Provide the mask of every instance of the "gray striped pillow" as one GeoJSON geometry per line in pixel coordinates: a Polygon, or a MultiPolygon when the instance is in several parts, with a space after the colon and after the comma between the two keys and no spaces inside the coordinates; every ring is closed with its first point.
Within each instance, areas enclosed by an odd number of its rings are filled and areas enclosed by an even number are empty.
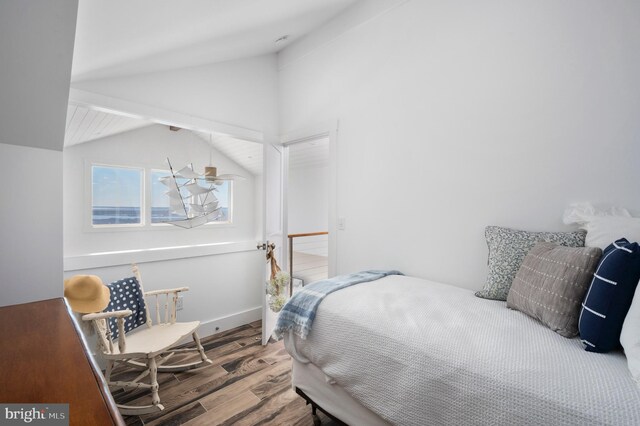
{"type": "Polygon", "coordinates": [[[560,246],[553,243],[539,242],[529,251],[516,275],[507,297],[507,307],[518,310],[540,321],[552,330],[565,337],[575,337],[578,333],[578,320],[582,301],[590,284],[594,272],[602,255],[602,249],[595,247],[587,247],[575,248],[560,246]]]}

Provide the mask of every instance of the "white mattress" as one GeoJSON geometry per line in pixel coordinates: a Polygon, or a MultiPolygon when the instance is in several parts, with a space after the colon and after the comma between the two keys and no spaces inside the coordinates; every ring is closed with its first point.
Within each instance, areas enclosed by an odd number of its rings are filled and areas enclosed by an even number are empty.
{"type": "Polygon", "coordinates": [[[356,285],[331,294],[321,303],[308,340],[285,336],[285,345],[297,361],[313,363],[359,403],[389,423],[413,425],[436,424],[450,425],[483,424],[582,425],[589,424],[640,425],[640,389],[632,379],[623,353],[597,354],[584,351],[578,339],[566,339],[519,312],[507,309],[505,303],[476,298],[471,291],[410,277],[390,276],[377,281],[356,285]]]}

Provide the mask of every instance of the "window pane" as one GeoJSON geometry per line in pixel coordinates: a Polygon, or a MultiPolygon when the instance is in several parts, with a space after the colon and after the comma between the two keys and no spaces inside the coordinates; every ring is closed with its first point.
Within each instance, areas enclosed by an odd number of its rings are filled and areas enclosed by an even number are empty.
{"type": "Polygon", "coordinates": [[[142,171],[138,169],[104,166],[92,166],[92,224],[97,225],[126,224],[141,224],[141,207],[142,171]]]}
{"type": "MultiPolygon", "coordinates": [[[[169,171],[152,171],[151,176],[152,203],[151,208],[151,223],[159,223],[186,218],[185,212],[179,210],[171,211],[170,207],[169,198],[166,193],[170,188],[161,182],[161,178],[170,176],[169,171]]],[[[188,180],[182,179],[178,179],[178,184],[183,185],[188,180]]],[[[184,197],[186,194],[186,190],[181,189],[181,193],[184,197]]]]}
{"type": "Polygon", "coordinates": [[[225,181],[220,185],[216,186],[217,190],[214,193],[219,202],[220,209],[219,216],[214,222],[230,222],[230,218],[229,214],[230,204],[229,202],[232,188],[232,181],[225,181]]]}
{"type": "MultiPolygon", "coordinates": [[[[182,208],[171,209],[169,198],[166,194],[169,187],[162,183],[161,179],[170,175],[169,171],[152,171],[151,178],[152,198],[151,219],[151,223],[161,223],[173,220],[186,219],[186,214],[182,208]]],[[[221,207],[218,213],[218,217],[212,216],[212,222],[230,222],[229,205],[232,184],[226,180],[223,184],[215,186],[216,190],[212,193],[218,200],[218,206],[221,207]]],[[[203,200],[198,200],[194,197],[190,197],[187,189],[181,188],[180,191],[187,203],[202,203],[203,200]]],[[[179,187],[191,181],[187,179],[178,179],[177,182],[179,187]]],[[[209,185],[203,182],[198,182],[202,186],[206,187],[209,185]]],[[[211,197],[204,200],[205,203],[212,201],[211,197]]]]}

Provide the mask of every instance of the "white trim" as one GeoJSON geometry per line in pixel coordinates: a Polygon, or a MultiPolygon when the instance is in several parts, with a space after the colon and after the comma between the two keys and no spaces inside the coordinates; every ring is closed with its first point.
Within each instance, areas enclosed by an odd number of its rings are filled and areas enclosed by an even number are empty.
{"type": "MultiPolygon", "coordinates": [[[[338,195],[338,149],[337,145],[338,141],[339,119],[334,119],[323,122],[314,123],[302,128],[291,131],[282,135],[280,141],[286,148],[290,145],[296,143],[325,137],[329,137],[329,170],[328,231],[328,274],[330,278],[338,274],[338,259],[337,246],[338,233],[337,225],[338,209],[337,205],[338,195]]],[[[284,180],[284,188],[285,198],[288,191],[288,180],[284,180]]],[[[288,161],[285,168],[288,169],[288,161]]]]}
{"type": "Polygon", "coordinates": [[[124,165],[116,165],[90,161],[88,165],[89,169],[89,177],[88,188],[89,192],[88,197],[90,201],[88,208],[89,210],[87,227],[95,229],[131,228],[138,229],[147,226],[146,219],[147,200],[146,193],[147,187],[146,183],[147,177],[146,169],[144,167],[124,165]],[[93,185],[93,176],[95,167],[103,168],[122,169],[130,169],[140,171],[140,221],[139,223],[121,224],[94,224],[93,221],[94,196],[93,185]]]}
{"type": "Polygon", "coordinates": [[[206,132],[213,132],[255,142],[263,142],[263,133],[261,132],[186,114],[148,105],[84,90],[77,89],[72,87],[69,92],[69,103],[91,109],[108,113],[151,121],[160,124],[176,126],[185,129],[206,132]]]}
{"type": "Polygon", "coordinates": [[[332,131],[337,128],[337,119],[314,123],[299,129],[296,129],[282,135],[280,139],[281,143],[284,145],[312,140],[330,136],[332,131]]]}
{"type": "Polygon", "coordinates": [[[237,327],[248,324],[254,321],[261,319],[261,314],[262,308],[259,306],[225,316],[202,322],[198,330],[199,337],[203,338],[237,327]]]}
{"type": "MultiPolygon", "coordinates": [[[[84,158],[84,192],[83,201],[84,207],[83,232],[101,232],[141,231],[180,230],[184,229],[165,222],[152,223],[153,172],[169,172],[169,170],[160,169],[155,166],[142,163],[132,162],[125,164],[109,164],[101,162],[95,162],[89,158],[84,158]],[[136,224],[93,224],[93,166],[104,167],[134,169],[142,171],[141,190],[141,222],[136,224]]],[[[202,225],[208,227],[225,228],[236,227],[233,221],[234,206],[233,208],[235,187],[233,181],[229,181],[228,208],[228,221],[212,221],[202,225]]]]}
{"type": "Polygon", "coordinates": [[[83,254],[72,256],[66,256],[64,259],[64,272],[79,270],[130,264],[135,262],[139,264],[149,262],[179,259],[233,253],[251,251],[256,251],[256,241],[250,240],[251,241],[227,242],[169,247],[157,247],[153,248],[107,252],[83,254]]]}

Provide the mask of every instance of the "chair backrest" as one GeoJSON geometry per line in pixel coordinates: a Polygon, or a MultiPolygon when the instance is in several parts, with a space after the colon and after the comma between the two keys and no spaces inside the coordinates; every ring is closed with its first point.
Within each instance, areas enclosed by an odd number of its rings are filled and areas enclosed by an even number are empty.
{"type": "MultiPolygon", "coordinates": [[[[124,318],[124,329],[126,334],[142,325],[147,323],[147,310],[143,291],[137,278],[135,276],[112,282],[107,285],[111,291],[110,302],[105,311],[118,311],[128,309],[132,311],[132,315],[128,317],[124,318]]],[[[117,339],[119,334],[117,319],[111,317],[108,322],[112,340],[117,339]]]]}

